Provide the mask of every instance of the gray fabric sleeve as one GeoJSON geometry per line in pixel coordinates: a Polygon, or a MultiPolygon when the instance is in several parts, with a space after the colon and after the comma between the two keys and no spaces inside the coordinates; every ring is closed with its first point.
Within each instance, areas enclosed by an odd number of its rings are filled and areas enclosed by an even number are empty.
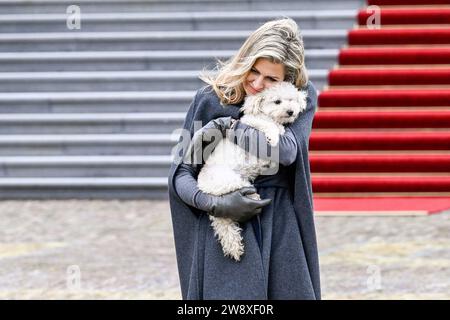
{"type": "Polygon", "coordinates": [[[212,203],[211,202],[211,196],[201,191],[198,187],[196,178],[198,173],[192,166],[182,163],[175,174],[174,181],[175,189],[180,198],[187,204],[203,211],[210,211],[212,203]]]}
{"type": "MultiPolygon", "coordinates": [[[[266,141],[264,133],[237,120],[234,128],[234,132],[236,139],[234,142],[238,144],[242,148],[248,151],[256,151],[256,156],[263,157],[265,153],[259,154],[258,147],[254,148],[249,148],[248,144],[250,141],[256,143],[259,147],[259,141],[266,141]],[[245,139],[248,139],[248,142],[246,143],[245,139]]],[[[285,134],[280,136],[279,145],[279,163],[285,166],[292,164],[296,160],[297,152],[297,143],[294,135],[290,127],[288,125],[286,128],[285,134]]],[[[235,139],[235,138],[229,135],[230,140],[235,139]]],[[[267,148],[271,148],[269,144],[267,144],[267,148]]]]}

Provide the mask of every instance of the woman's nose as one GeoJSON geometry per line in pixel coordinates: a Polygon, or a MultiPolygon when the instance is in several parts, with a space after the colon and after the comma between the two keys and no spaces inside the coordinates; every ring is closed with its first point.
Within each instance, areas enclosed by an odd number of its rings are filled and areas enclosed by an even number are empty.
{"type": "Polygon", "coordinates": [[[263,89],[264,85],[263,81],[263,77],[259,77],[255,79],[253,83],[253,87],[257,90],[259,90],[263,89]]]}

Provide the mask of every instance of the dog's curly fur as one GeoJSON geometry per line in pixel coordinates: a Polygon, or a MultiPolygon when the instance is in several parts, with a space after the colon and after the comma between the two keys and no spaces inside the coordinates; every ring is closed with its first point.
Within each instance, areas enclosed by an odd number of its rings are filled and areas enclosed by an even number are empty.
{"type": "MultiPolygon", "coordinates": [[[[232,192],[251,185],[255,178],[266,170],[278,164],[270,160],[260,159],[246,151],[228,139],[222,139],[206,161],[198,176],[198,183],[199,189],[206,193],[218,196],[232,192]]],[[[244,115],[240,118],[240,122],[255,128],[264,133],[268,143],[273,147],[277,147],[280,135],[284,134],[285,130],[284,125],[295,121],[299,114],[306,109],[306,92],[298,91],[295,86],[287,82],[282,82],[255,95],[247,96],[241,109],[244,115]]],[[[224,255],[239,261],[244,251],[244,247],[238,223],[230,219],[209,216],[215,233],[222,247],[224,255]]],[[[257,193],[249,195],[254,199],[261,199],[257,193]]]]}

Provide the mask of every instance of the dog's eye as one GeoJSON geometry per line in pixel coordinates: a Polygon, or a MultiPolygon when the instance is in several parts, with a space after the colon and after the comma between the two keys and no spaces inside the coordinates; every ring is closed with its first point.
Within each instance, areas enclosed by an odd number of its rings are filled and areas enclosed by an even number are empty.
{"type": "Polygon", "coordinates": [[[276,100],[274,103],[278,105],[279,104],[281,103],[281,100],[276,100]]]}

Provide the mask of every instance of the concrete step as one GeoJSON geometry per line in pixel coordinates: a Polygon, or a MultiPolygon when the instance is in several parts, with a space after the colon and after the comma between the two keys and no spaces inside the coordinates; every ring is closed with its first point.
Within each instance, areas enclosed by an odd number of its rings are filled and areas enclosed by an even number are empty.
{"type": "MultiPolygon", "coordinates": [[[[201,70],[205,67],[208,69],[213,69],[217,58],[223,61],[229,59],[236,51],[220,50],[215,51],[211,50],[199,51],[189,50],[187,51],[114,51],[110,52],[100,51],[72,52],[0,52],[0,72],[55,71],[89,71],[152,70],[156,71],[175,70],[201,70]]],[[[337,49],[309,49],[305,54],[307,67],[311,69],[331,69],[336,63],[339,52],[337,49]]]]}
{"type": "Polygon", "coordinates": [[[46,135],[0,135],[0,156],[27,156],[50,155],[166,155],[171,154],[173,148],[178,141],[180,135],[172,134],[105,134],[55,135],[46,135]]]}
{"type": "Polygon", "coordinates": [[[35,199],[128,199],[167,199],[167,177],[158,178],[158,177],[139,178],[133,177],[120,177],[102,178],[96,177],[88,178],[84,178],[64,177],[66,178],[0,178],[0,199],[4,200],[9,199],[24,199],[28,200],[35,199]]]}
{"type": "Polygon", "coordinates": [[[0,92],[31,92],[50,91],[55,92],[64,91],[68,92],[81,91],[158,91],[195,90],[201,87],[202,81],[198,79],[199,71],[88,71],[81,72],[10,72],[0,73],[0,92]]]}
{"type": "Polygon", "coordinates": [[[9,93],[0,93],[0,113],[108,113],[125,112],[129,113],[140,112],[186,112],[195,95],[196,91],[137,91],[115,92],[31,92],[9,93]]]}
{"type": "Polygon", "coordinates": [[[128,31],[183,31],[206,30],[254,30],[259,26],[267,21],[287,16],[295,20],[302,29],[326,29],[330,28],[341,29],[350,29],[355,22],[358,10],[303,10],[299,11],[292,10],[288,11],[274,11],[198,12],[150,12],[128,13],[124,12],[112,13],[83,13],[79,30],[67,25],[68,15],[64,13],[54,14],[0,14],[0,33],[43,32],[75,32],[128,31]]]}
{"type": "Polygon", "coordinates": [[[167,177],[171,162],[171,156],[25,156],[23,157],[12,156],[8,157],[0,157],[0,178],[62,177],[122,177],[147,177],[160,178],[167,177]]]}
{"type": "MultiPolygon", "coordinates": [[[[200,72],[195,71],[93,71],[71,72],[8,72],[0,73],[0,92],[30,92],[51,91],[53,92],[64,91],[159,91],[196,90],[202,86],[203,82],[198,77],[200,72]]],[[[309,70],[309,78],[316,84],[317,88],[321,89],[327,84],[328,70],[309,70]]]]}
{"type": "Polygon", "coordinates": [[[30,134],[53,134],[57,135],[64,134],[115,134],[144,133],[148,134],[161,133],[170,134],[175,130],[183,126],[185,116],[184,112],[163,112],[159,113],[98,113],[72,114],[68,113],[56,114],[46,114],[42,113],[36,114],[0,114],[0,134],[5,135],[30,134]]]}
{"type": "Polygon", "coordinates": [[[272,11],[275,6],[277,10],[320,10],[343,9],[355,9],[366,4],[365,0],[341,0],[337,1],[319,0],[280,0],[276,2],[265,0],[229,0],[225,1],[219,0],[79,0],[75,2],[71,0],[36,0],[32,1],[24,0],[0,0],[0,10],[3,14],[48,13],[65,13],[69,6],[76,4],[83,13],[120,12],[149,12],[166,11],[170,12],[215,11],[234,11],[265,10],[272,11]]]}
{"type": "MultiPolygon", "coordinates": [[[[74,33],[8,33],[0,34],[0,52],[43,51],[109,51],[132,50],[237,50],[250,35],[251,31],[176,31],[158,32],[137,31],[133,32],[96,32],[74,33]]],[[[314,30],[302,30],[305,49],[336,49],[344,45],[347,41],[347,31],[330,29],[314,30]]]]}
{"type": "Polygon", "coordinates": [[[196,90],[190,91],[135,91],[113,92],[28,92],[0,93],[0,114],[3,113],[129,113],[176,112],[181,112],[186,113],[195,95],[196,90]]]}

